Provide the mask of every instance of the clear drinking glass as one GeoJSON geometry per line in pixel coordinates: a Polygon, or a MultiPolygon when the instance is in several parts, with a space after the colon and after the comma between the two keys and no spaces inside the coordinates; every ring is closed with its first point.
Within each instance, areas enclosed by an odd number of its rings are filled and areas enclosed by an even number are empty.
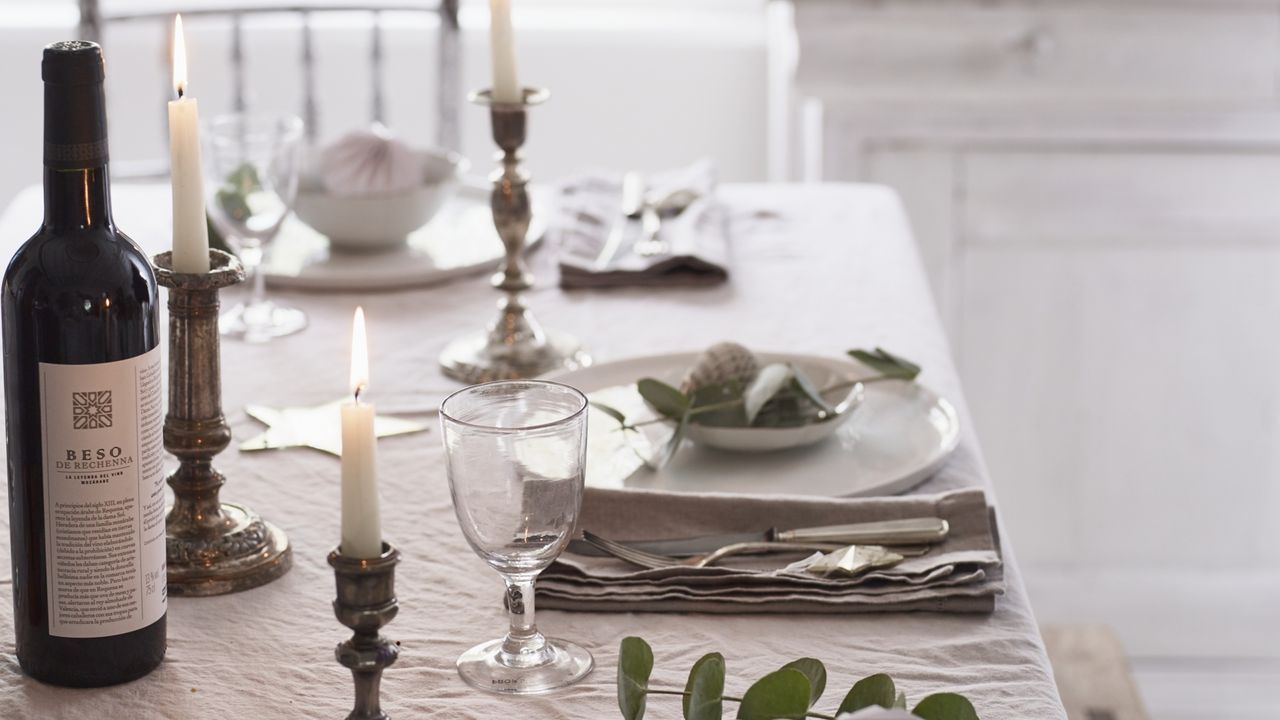
{"type": "Polygon", "coordinates": [[[251,286],[250,298],[225,311],[219,321],[221,335],[241,338],[251,342],[262,342],[301,331],[307,324],[307,316],[300,310],[265,299],[265,281],[260,269],[265,249],[275,237],[294,204],[302,155],[303,122],[293,115],[235,113],[214,117],[201,132],[205,142],[203,162],[208,212],[215,226],[242,261],[251,286]]]}
{"type": "Polygon", "coordinates": [[[576,682],[590,672],[594,662],[589,652],[576,644],[544,637],[536,628],[534,616],[534,580],[568,545],[582,502],[586,444],[587,400],[580,391],[564,385],[542,381],[502,381],[468,387],[444,399],[440,412],[447,471],[455,512],[463,533],[474,551],[504,577],[510,626],[505,638],[482,643],[463,654],[456,663],[463,680],[485,691],[524,694],[544,692],[576,682]]]}

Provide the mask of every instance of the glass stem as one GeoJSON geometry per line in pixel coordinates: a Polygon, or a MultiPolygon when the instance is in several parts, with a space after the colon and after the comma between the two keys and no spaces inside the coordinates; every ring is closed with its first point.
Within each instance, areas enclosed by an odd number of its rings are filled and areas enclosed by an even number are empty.
{"type": "Polygon", "coordinates": [[[263,257],[263,251],[260,245],[255,244],[251,245],[247,244],[241,250],[240,257],[251,285],[251,293],[247,307],[259,307],[265,300],[265,275],[259,270],[263,257]]]}
{"type": "Polygon", "coordinates": [[[546,638],[537,630],[535,618],[534,587],[535,575],[503,576],[506,583],[505,603],[509,616],[509,630],[503,641],[499,659],[505,664],[512,667],[532,667],[548,662],[546,638]]]}

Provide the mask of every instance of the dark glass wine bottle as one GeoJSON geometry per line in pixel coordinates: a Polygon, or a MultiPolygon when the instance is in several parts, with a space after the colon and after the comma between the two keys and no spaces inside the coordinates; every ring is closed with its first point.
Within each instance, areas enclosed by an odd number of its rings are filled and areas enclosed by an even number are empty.
{"type": "Polygon", "coordinates": [[[45,47],[42,65],[45,94],[44,181],[45,215],[41,228],[16,252],[4,276],[1,296],[11,544],[17,656],[23,671],[40,681],[69,686],[99,686],[124,682],[145,675],[162,661],[166,646],[166,602],[161,382],[156,283],[147,258],[112,222],[107,167],[107,141],[101,48],[91,42],[67,41],[45,47]]]}

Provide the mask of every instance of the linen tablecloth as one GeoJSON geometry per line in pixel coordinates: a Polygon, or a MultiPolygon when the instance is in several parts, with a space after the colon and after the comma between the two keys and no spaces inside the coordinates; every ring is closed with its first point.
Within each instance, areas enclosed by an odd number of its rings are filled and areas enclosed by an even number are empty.
{"type": "MultiPolygon", "coordinates": [[[[504,631],[501,579],[466,547],[451,509],[438,432],[382,440],[379,465],[385,535],[404,551],[396,582],[402,611],[386,632],[403,645],[400,658],[383,679],[383,706],[394,718],[562,718],[597,720],[617,717],[614,683],[618,642],[626,635],[644,636],[656,651],[655,685],[682,687],[690,665],[706,651],[723,651],[731,672],[726,692],[742,692],[747,683],[801,655],[821,658],[831,672],[830,691],[817,710],[830,711],[855,678],[888,671],[913,699],[944,689],[968,694],[985,720],[1053,720],[1065,717],[1012,550],[1017,538],[1004,538],[1007,592],[991,616],[925,614],[762,616],[543,612],[537,618],[545,633],[574,639],[595,654],[597,670],[578,686],[538,698],[505,698],[480,693],[460,681],[453,664],[463,650],[504,631]]],[[[925,382],[958,405],[965,429],[961,446],[942,471],[915,492],[989,486],[986,471],[904,213],[894,193],[882,187],[746,185],[721,189],[731,211],[731,283],[704,289],[623,289],[566,293],[556,288],[552,252],[538,251],[532,262],[541,282],[528,298],[545,325],[578,334],[600,362],[662,351],[692,351],[729,337],[756,349],[838,354],[850,347],[884,346],[922,363],[925,382]]],[[[229,479],[222,498],[246,503],[288,532],[295,553],[293,570],[273,584],[231,596],[170,599],[168,656],[158,671],[134,683],[106,689],[70,690],[42,685],[21,675],[14,656],[9,586],[0,605],[0,718],[341,718],[351,708],[350,674],[333,660],[333,645],[348,635],[332,616],[333,575],[324,558],[339,539],[339,467],[334,458],[307,450],[241,455],[233,447],[216,460],[229,479]]],[[[450,339],[483,326],[493,311],[496,294],[480,276],[429,289],[379,294],[279,293],[310,313],[307,331],[263,346],[223,343],[224,403],[237,443],[261,429],[241,411],[245,404],[300,405],[332,401],[345,393],[352,309],[362,303],[368,316],[372,371],[369,399],[387,408],[431,407],[451,384],[437,370],[437,354],[450,339]]],[[[168,245],[168,187],[116,185],[117,223],[150,253],[168,245]]],[[[17,198],[0,222],[0,255],[7,258],[39,223],[40,192],[33,188],[17,198]]],[[[650,703],[650,718],[679,718],[679,701],[656,696],[650,703]]],[[[0,518],[0,577],[9,577],[7,516],[0,518]]]]}

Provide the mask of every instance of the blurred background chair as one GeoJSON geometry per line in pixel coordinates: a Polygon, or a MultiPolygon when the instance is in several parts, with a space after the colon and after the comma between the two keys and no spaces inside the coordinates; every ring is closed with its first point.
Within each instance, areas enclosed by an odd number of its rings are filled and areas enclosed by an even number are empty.
{"type": "MultiPolygon", "coordinates": [[[[241,5],[176,4],[162,9],[153,6],[117,8],[97,0],[79,0],[81,37],[101,43],[108,52],[123,26],[153,27],[166,50],[158,59],[165,81],[161,89],[166,100],[172,97],[170,65],[172,37],[172,17],[181,12],[190,32],[200,32],[202,26],[221,25],[228,29],[227,61],[231,80],[230,107],[220,109],[242,112],[251,110],[248,73],[278,71],[268,63],[251,64],[246,47],[246,26],[255,21],[296,27],[301,93],[301,105],[294,110],[304,119],[308,142],[314,145],[321,136],[322,111],[317,83],[317,64],[323,50],[317,41],[315,27],[319,16],[365,17],[369,33],[367,69],[370,123],[392,124],[388,114],[384,33],[388,27],[397,27],[406,15],[425,15],[437,17],[434,57],[423,57],[423,65],[434,70],[434,144],[450,150],[460,149],[461,71],[459,41],[458,0],[388,3],[260,3],[241,5]]],[[[116,162],[112,173],[123,178],[161,177],[167,174],[167,159],[116,162]]]]}

